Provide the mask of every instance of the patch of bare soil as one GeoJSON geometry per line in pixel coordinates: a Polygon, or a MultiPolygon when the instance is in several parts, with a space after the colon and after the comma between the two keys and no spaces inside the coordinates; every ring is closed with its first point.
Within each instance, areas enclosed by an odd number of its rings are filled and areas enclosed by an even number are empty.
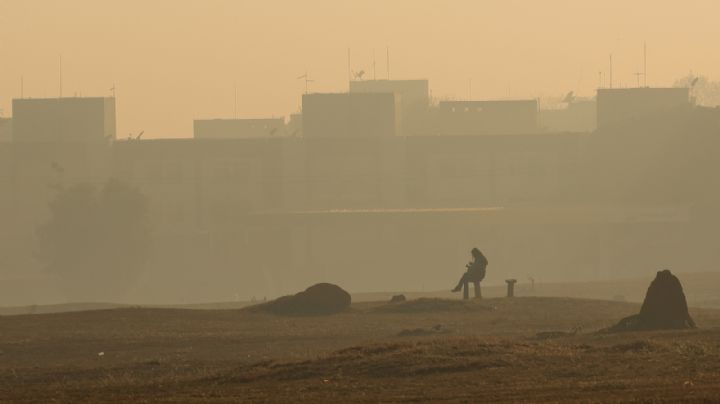
{"type": "Polygon", "coordinates": [[[613,323],[619,318],[638,312],[638,304],[562,298],[518,298],[475,301],[409,301],[403,312],[383,311],[388,303],[361,303],[342,313],[327,316],[293,317],[239,310],[199,310],[125,309],[0,317],[0,402],[21,403],[56,402],[63,403],[192,402],[215,403],[254,402],[414,402],[440,401],[459,402],[718,402],[720,398],[720,311],[690,309],[699,329],[601,334],[594,332],[613,323]]]}

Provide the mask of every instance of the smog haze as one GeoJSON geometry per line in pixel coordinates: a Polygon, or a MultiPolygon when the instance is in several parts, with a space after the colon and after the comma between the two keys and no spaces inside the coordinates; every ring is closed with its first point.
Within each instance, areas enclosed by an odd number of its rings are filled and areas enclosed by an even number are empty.
{"type": "Polygon", "coordinates": [[[351,50],[351,69],[364,70],[371,79],[374,59],[376,78],[387,78],[386,55],[389,48],[391,78],[429,78],[432,82],[432,96],[437,99],[466,99],[470,91],[475,99],[560,97],[569,91],[591,97],[599,84],[599,72],[609,73],[609,56],[613,54],[615,86],[634,86],[637,72],[643,69],[643,42],[648,44],[648,85],[668,86],[691,71],[719,79],[720,54],[711,38],[720,37],[720,26],[716,21],[720,5],[714,0],[696,0],[681,3],[650,1],[489,1],[339,1],[335,0],[287,1],[172,1],[168,0],[101,2],[90,0],[45,1],[39,0],[1,0],[0,5],[0,52],[2,63],[0,85],[0,108],[9,116],[12,98],[20,97],[20,79],[24,78],[24,96],[33,98],[56,97],[59,93],[59,56],[62,60],[64,96],[110,96],[110,87],[116,86],[119,135],[145,130],[147,137],[192,137],[192,119],[231,117],[235,112],[234,89],[239,91],[237,110],[242,118],[282,116],[299,111],[304,83],[296,78],[308,72],[313,80],[310,91],[325,92],[346,89],[348,79],[347,50],[351,50]]]}

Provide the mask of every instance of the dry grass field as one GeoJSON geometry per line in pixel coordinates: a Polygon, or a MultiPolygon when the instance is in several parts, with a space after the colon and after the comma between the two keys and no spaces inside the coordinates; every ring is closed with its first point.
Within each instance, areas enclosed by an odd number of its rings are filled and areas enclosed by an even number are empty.
{"type": "Polygon", "coordinates": [[[462,402],[614,402],[625,401],[652,402],[717,402],[720,398],[720,310],[692,309],[699,330],[612,334],[594,332],[640,309],[636,303],[545,297],[522,297],[513,299],[496,298],[467,302],[443,299],[412,300],[405,303],[356,303],[346,313],[317,317],[283,317],[246,310],[205,310],[132,308],[0,317],[0,402],[218,402],[412,402],[435,401],[462,402]]]}

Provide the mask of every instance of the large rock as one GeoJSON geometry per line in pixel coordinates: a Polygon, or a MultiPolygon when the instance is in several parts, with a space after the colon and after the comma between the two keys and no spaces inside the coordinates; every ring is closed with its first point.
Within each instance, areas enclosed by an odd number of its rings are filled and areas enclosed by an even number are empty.
{"type": "Polygon", "coordinates": [[[346,309],[350,306],[351,300],[350,294],[338,286],[333,284],[325,283],[319,283],[308,288],[304,291],[293,295],[284,296],[260,306],[261,309],[277,314],[286,315],[324,315],[337,313],[346,309]]]}
{"type": "Polygon", "coordinates": [[[686,299],[679,279],[668,270],[658,271],[656,277],[649,286],[647,293],[639,314],[622,319],[618,324],[607,330],[610,331],[650,330],[695,328],[695,323],[689,314],[686,299]]]}

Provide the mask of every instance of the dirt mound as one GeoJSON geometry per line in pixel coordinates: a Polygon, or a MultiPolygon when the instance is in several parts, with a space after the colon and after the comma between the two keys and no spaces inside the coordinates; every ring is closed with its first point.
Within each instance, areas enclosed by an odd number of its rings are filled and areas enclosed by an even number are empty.
{"type": "Polygon", "coordinates": [[[378,307],[373,311],[384,313],[417,313],[439,311],[470,311],[479,309],[482,310],[491,310],[491,307],[472,302],[468,302],[460,300],[455,300],[432,298],[420,298],[420,299],[391,303],[378,307]]]}
{"type": "Polygon", "coordinates": [[[404,302],[407,301],[405,295],[402,294],[398,295],[393,295],[390,301],[392,303],[404,302]]]}
{"type": "Polygon", "coordinates": [[[350,306],[351,300],[350,294],[335,284],[321,283],[311,286],[304,291],[293,295],[284,296],[270,302],[254,307],[255,310],[260,310],[282,315],[324,315],[337,313],[346,309],[350,306]]]}
{"type": "Polygon", "coordinates": [[[656,277],[649,286],[647,293],[639,314],[624,318],[617,325],[605,330],[610,332],[640,330],[680,329],[695,328],[695,324],[688,311],[687,303],[680,280],[668,270],[658,271],[656,277]]]}

